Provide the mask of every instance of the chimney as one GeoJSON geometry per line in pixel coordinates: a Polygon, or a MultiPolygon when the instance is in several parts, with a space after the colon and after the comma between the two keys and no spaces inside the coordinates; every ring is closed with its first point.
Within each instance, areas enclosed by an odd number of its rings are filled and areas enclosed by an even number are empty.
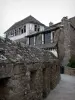
{"type": "Polygon", "coordinates": [[[49,26],[52,26],[53,24],[53,22],[51,22],[50,21],[49,26]]]}
{"type": "Polygon", "coordinates": [[[63,17],[61,21],[64,21],[68,20],[68,16],[64,17],[63,17]]]}

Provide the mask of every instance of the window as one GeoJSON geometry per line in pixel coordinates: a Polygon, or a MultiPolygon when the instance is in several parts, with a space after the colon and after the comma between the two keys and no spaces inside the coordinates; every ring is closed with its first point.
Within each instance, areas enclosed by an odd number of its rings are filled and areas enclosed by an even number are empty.
{"type": "Polygon", "coordinates": [[[21,33],[23,34],[23,29],[21,29],[21,33]]]}
{"type": "Polygon", "coordinates": [[[18,35],[18,31],[19,30],[15,29],[15,36],[18,35]]]}
{"type": "Polygon", "coordinates": [[[50,43],[51,41],[51,33],[45,33],[44,35],[44,39],[45,43],[50,43]]]}
{"type": "Polygon", "coordinates": [[[24,34],[26,31],[26,26],[24,26],[24,34]]]}
{"type": "Polygon", "coordinates": [[[21,31],[21,28],[19,28],[19,35],[21,31]]]}
{"type": "Polygon", "coordinates": [[[38,33],[40,30],[40,26],[38,24],[38,33]]]}
{"type": "Polygon", "coordinates": [[[40,31],[40,26],[39,25],[35,25],[35,29],[33,30],[37,31],[40,31]]]}
{"type": "Polygon", "coordinates": [[[37,31],[37,25],[35,25],[35,31],[37,31]]]}
{"type": "Polygon", "coordinates": [[[15,37],[17,34],[16,29],[15,31],[15,37]]]}

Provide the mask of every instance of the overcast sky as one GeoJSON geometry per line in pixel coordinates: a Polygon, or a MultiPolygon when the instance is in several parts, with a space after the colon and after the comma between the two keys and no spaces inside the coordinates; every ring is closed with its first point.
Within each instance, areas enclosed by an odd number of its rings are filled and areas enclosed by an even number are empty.
{"type": "Polygon", "coordinates": [[[44,24],[48,26],[48,25],[50,21],[54,23],[60,22],[62,18],[62,17],[67,16],[70,18],[71,17],[75,16],[75,0],[0,0],[0,36],[3,36],[3,33],[12,25],[16,22],[23,19],[28,16],[31,15],[40,21],[44,24]]]}

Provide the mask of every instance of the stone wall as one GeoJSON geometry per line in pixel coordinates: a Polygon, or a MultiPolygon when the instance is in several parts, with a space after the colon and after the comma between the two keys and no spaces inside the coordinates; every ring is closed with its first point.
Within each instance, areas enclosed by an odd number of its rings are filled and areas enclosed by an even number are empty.
{"type": "Polygon", "coordinates": [[[18,44],[10,42],[6,42],[5,47],[5,54],[1,54],[0,52],[0,55],[2,55],[7,58],[5,59],[1,59],[0,57],[0,75],[1,73],[0,80],[0,100],[42,100],[48,95],[51,90],[52,89],[58,84],[60,77],[60,69],[59,60],[50,52],[37,48],[26,46],[23,44],[18,44]]]}
{"type": "Polygon", "coordinates": [[[70,44],[70,50],[71,56],[74,56],[75,58],[75,25],[72,24],[75,23],[75,18],[70,19],[72,20],[70,27],[71,30],[70,31],[71,35],[70,36],[71,40],[70,38],[70,42],[71,46],[70,44]]]}
{"type": "Polygon", "coordinates": [[[59,50],[60,52],[59,51],[60,57],[61,58],[62,56],[63,60],[62,58],[61,63],[64,67],[68,62],[68,61],[70,58],[70,23],[67,17],[64,17],[61,22],[61,25],[63,25],[63,28],[61,30],[59,40],[61,40],[57,42],[59,42],[59,50]]]}
{"type": "Polygon", "coordinates": [[[59,26],[62,26],[59,31],[58,29],[55,33],[55,40],[54,38],[55,42],[54,40],[55,43],[57,40],[58,44],[58,52],[59,58],[61,65],[66,66],[67,65],[69,60],[71,56],[75,56],[75,45],[74,47],[75,43],[75,40],[74,42],[75,36],[75,17],[70,19],[66,18],[68,17],[63,17],[63,19],[61,21],[61,25],[59,26]]]}
{"type": "Polygon", "coordinates": [[[52,66],[51,67],[51,73],[50,82],[51,80],[50,85],[51,89],[54,89],[59,82],[60,78],[60,67],[57,67],[60,65],[55,61],[54,61],[52,66]]]}
{"type": "MultiPolygon", "coordinates": [[[[13,67],[13,75],[12,73],[11,77],[7,78],[8,77],[2,78],[0,79],[1,81],[5,80],[5,90],[3,86],[3,89],[1,85],[1,90],[4,91],[4,94],[1,95],[3,96],[2,98],[0,93],[0,99],[5,100],[6,97],[6,100],[31,100],[29,99],[34,100],[43,100],[43,98],[44,98],[48,95],[51,90],[52,89],[58,84],[60,77],[60,72],[59,67],[57,62],[53,61],[52,65],[50,62],[46,63],[37,63],[25,64],[27,65],[20,63],[22,64],[13,64],[12,69],[13,67]],[[54,62],[55,64],[55,65],[53,64],[54,62]]],[[[11,67],[10,65],[9,67],[11,67]]]]}
{"type": "Polygon", "coordinates": [[[66,74],[75,76],[75,68],[65,67],[64,73],[66,74]]]}
{"type": "Polygon", "coordinates": [[[4,78],[9,77],[13,74],[13,65],[11,63],[7,64],[5,62],[1,62],[3,63],[0,63],[0,78],[4,78]]]}

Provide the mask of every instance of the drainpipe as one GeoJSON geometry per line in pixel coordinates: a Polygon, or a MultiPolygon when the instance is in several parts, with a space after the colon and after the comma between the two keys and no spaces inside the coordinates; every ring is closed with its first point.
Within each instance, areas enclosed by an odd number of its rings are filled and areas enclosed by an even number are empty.
{"type": "Polygon", "coordinates": [[[44,44],[44,34],[42,34],[42,44],[44,44]]]}
{"type": "Polygon", "coordinates": [[[34,46],[35,44],[36,41],[35,40],[35,35],[34,38],[34,46]]]}

